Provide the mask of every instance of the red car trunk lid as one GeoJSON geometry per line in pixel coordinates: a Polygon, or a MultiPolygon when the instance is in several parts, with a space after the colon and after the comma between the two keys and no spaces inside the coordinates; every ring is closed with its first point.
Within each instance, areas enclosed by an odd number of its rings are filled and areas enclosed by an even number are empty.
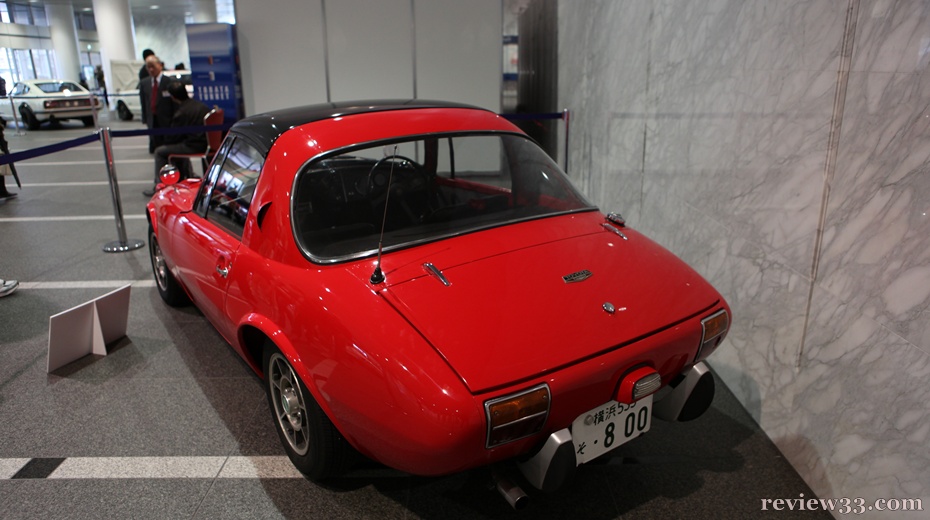
{"type": "Polygon", "coordinates": [[[423,268],[420,275],[392,285],[382,292],[433,345],[474,393],[542,375],[656,332],[713,305],[719,299],[715,290],[684,262],[640,234],[626,228],[628,241],[609,231],[565,238],[488,255],[449,267],[433,262],[449,285],[423,268]]]}

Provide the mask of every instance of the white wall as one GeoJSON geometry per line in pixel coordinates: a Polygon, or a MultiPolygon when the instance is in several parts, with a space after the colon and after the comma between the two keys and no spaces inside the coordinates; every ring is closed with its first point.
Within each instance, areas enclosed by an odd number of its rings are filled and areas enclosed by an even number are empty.
{"type": "Polygon", "coordinates": [[[387,98],[412,98],[414,85],[414,58],[413,23],[410,0],[340,0],[326,2],[326,28],[331,101],[370,99],[374,97],[387,98]]]}
{"type": "Polygon", "coordinates": [[[185,22],[183,16],[177,16],[154,14],[135,14],[133,20],[136,43],[136,51],[133,55],[133,59],[141,59],[142,49],[151,48],[165,64],[166,69],[172,69],[178,63],[184,63],[186,68],[190,70],[190,61],[185,22]]]}
{"type": "Polygon", "coordinates": [[[325,38],[323,24],[321,0],[279,0],[274,2],[236,1],[237,35],[242,73],[243,92],[246,115],[270,110],[327,101],[327,92],[325,38]]]}
{"type": "Polygon", "coordinates": [[[500,108],[502,73],[502,6],[500,0],[419,0],[415,3],[417,74],[417,98],[438,99],[470,103],[499,112],[500,108]]]}
{"type": "MultiPolygon", "coordinates": [[[[574,0],[559,2],[559,104],[572,110],[571,172],[603,209],[621,211],[630,225],[645,231],[691,263],[722,291],[733,307],[733,329],[710,363],[820,497],[919,498],[930,508],[930,166],[930,54],[930,4],[920,0],[715,1],[663,0],[636,2],[574,0]]],[[[899,512],[886,514],[888,518],[914,518],[899,512]]]]}
{"type": "Polygon", "coordinates": [[[500,106],[502,9],[500,0],[385,0],[377,2],[362,0],[285,0],[273,2],[236,2],[236,15],[246,110],[247,114],[320,102],[383,98],[426,98],[470,103],[497,111],[500,106]]]}

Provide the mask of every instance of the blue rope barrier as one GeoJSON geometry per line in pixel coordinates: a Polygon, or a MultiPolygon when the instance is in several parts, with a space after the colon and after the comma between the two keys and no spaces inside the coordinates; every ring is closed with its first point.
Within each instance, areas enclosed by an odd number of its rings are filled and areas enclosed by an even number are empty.
{"type": "MultiPolygon", "coordinates": [[[[0,155],[0,165],[8,164],[39,157],[100,140],[99,133],[95,133],[84,137],[23,151],[0,155]]],[[[159,136],[185,134],[212,131],[227,131],[233,126],[233,122],[218,125],[187,127],[157,128],[151,129],[125,130],[111,131],[112,137],[127,137],[153,135],[159,136]]],[[[543,120],[564,119],[564,113],[543,113],[539,114],[500,114],[504,118],[512,121],[519,120],[543,120]]]]}
{"type": "MultiPolygon", "coordinates": [[[[65,150],[100,140],[99,131],[94,134],[54,144],[8,154],[0,154],[0,165],[9,164],[34,158],[65,150]]],[[[221,125],[217,125],[190,127],[158,128],[150,129],[112,131],[111,136],[116,137],[122,137],[152,135],[172,135],[194,133],[220,130],[225,131],[232,127],[232,122],[221,125]]]]}
{"type": "Polygon", "coordinates": [[[95,133],[87,136],[63,142],[31,149],[29,150],[0,155],[0,165],[21,161],[49,154],[75,147],[99,140],[99,135],[95,133]]]}
{"type": "Polygon", "coordinates": [[[200,126],[192,127],[172,127],[134,130],[111,130],[112,137],[123,137],[149,135],[172,135],[196,133],[211,131],[227,131],[234,123],[226,123],[221,125],[200,126]]]}

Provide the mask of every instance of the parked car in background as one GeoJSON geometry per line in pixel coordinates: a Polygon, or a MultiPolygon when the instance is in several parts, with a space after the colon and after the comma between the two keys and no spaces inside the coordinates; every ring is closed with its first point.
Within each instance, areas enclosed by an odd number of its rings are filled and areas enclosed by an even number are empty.
{"type": "MultiPolygon", "coordinates": [[[[140,101],[138,86],[134,89],[120,91],[116,97],[116,108],[119,119],[125,121],[141,118],[142,115],[140,101]]],[[[193,87],[190,70],[167,70],[162,73],[169,80],[177,80],[182,82],[185,86],[189,96],[193,98],[193,87]]]]}
{"type": "Polygon", "coordinates": [[[193,302],[264,381],[273,424],[295,467],[315,480],[343,472],[353,450],[393,468],[417,475],[441,475],[494,464],[516,465],[536,488],[553,491],[576,468],[649,431],[653,415],[670,420],[691,420],[711,406],[715,380],[704,361],[720,345],[731,323],[725,298],[682,260],[630,227],[616,214],[605,214],[580,195],[554,161],[514,125],[490,111],[464,105],[417,100],[324,104],[252,116],[234,123],[205,177],[177,182],[176,172],[165,171],[166,182],[147,204],[150,255],[158,293],[170,306],[193,302]]]}
{"type": "Polygon", "coordinates": [[[101,104],[89,91],[74,81],[58,79],[35,79],[17,82],[9,92],[7,99],[0,102],[0,115],[7,121],[14,121],[12,110],[16,110],[18,119],[30,130],[39,129],[42,123],[76,119],[82,121],[85,126],[94,126],[94,102],[98,108],[101,104]]]}

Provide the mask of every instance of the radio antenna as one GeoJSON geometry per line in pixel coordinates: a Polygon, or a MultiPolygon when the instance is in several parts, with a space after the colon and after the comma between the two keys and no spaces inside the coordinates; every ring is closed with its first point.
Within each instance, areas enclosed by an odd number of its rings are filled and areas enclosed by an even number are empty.
{"type": "MultiPolygon", "coordinates": [[[[378,246],[378,251],[376,267],[370,278],[370,284],[381,284],[385,279],[381,266],[381,261],[383,246],[383,240],[387,213],[393,175],[394,160],[391,160],[391,166],[389,172],[389,176],[385,200],[385,204],[378,246]]],[[[380,160],[382,161],[387,159],[396,157],[397,149],[397,145],[395,144],[391,155],[380,160]]]]}

